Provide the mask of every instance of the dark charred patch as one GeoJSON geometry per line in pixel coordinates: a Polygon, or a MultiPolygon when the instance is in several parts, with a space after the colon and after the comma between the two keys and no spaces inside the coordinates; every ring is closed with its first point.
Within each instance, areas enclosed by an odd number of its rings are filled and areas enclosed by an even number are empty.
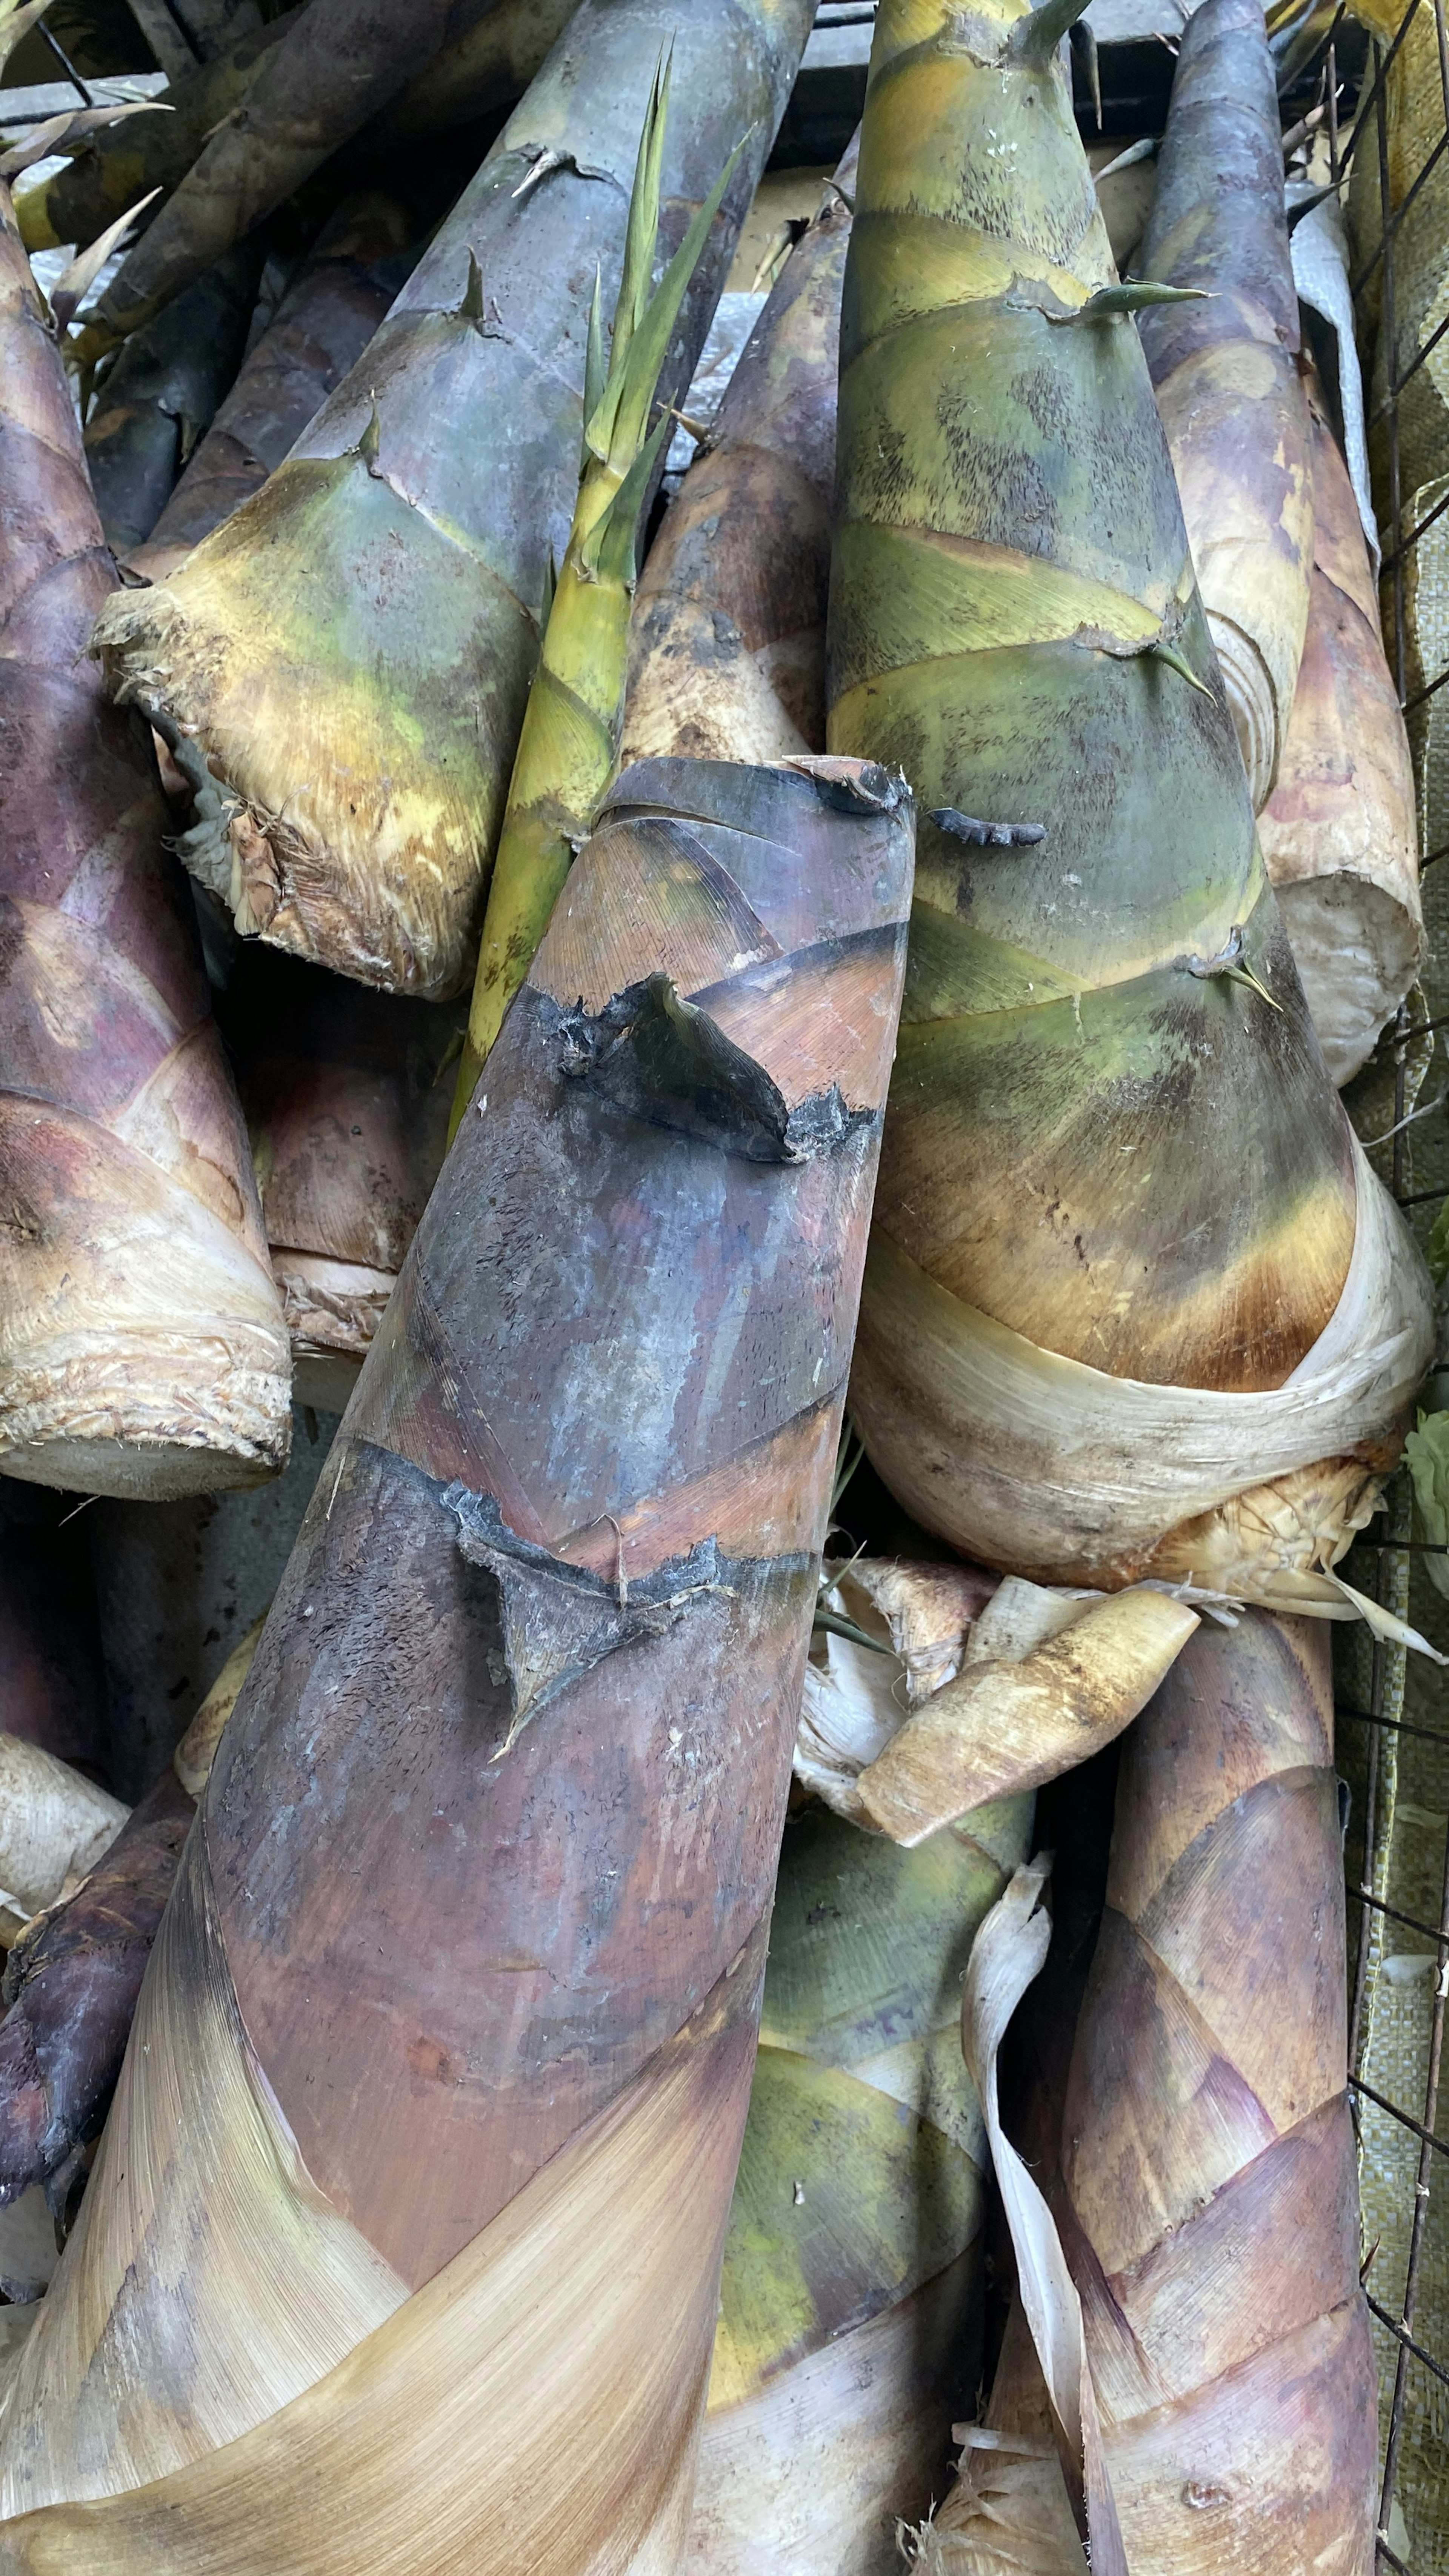
{"type": "Polygon", "coordinates": [[[669,977],[658,972],[620,992],[595,1016],[580,1009],[559,1015],[560,1071],[625,1113],[693,1137],[729,1155],[760,1163],[799,1163],[833,1151],[871,1113],[850,1111],[837,1084],[790,1107],[769,1073],[726,1035],[708,1013],[680,997],[669,977]]]}
{"type": "Polygon", "coordinates": [[[562,1690],[622,1646],[663,1633],[707,1594],[730,1590],[713,1537],[633,1582],[622,1576],[616,1583],[557,1557],[509,1529],[493,1497],[475,1495],[459,1481],[447,1486],[440,1499],[458,1522],[458,1545],[467,1560],[494,1575],[501,1598],[505,1659],[513,1697],[513,1719],[502,1751],[506,1751],[526,1724],[562,1690]]]}

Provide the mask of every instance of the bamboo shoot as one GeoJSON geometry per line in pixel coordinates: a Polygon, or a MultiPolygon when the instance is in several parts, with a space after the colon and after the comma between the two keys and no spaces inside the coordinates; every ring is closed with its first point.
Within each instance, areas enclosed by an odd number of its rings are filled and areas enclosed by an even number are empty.
{"type": "Polygon", "coordinates": [[[1283,161],[1276,81],[1258,0],[1205,0],[1187,21],[1176,68],[1153,205],[1137,263],[1142,278],[1201,293],[1205,301],[1145,308],[1139,326],[1175,469],[1202,605],[1233,715],[1255,812],[1263,809],[1278,777],[1307,625],[1313,554],[1311,427],[1296,359],[1301,335],[1283,195],[1283,161]]]}
{"type": "Polygon", "coordinates": [[[370,346],[279,472],[163,586],[129,596],[104,619],[99,638],[113,689],[141,706],[168,741],[190,740],[218,790],[182,855],[248,930],[373,984],[441,1000],[464,988],[478,911],[536,653],[550,559],[562,559],[576,492],[590,294],[600,268],[607,302],[620,274],[630,171],[662,36],[674,30],[674,100],[664,168],[665,238],[672,247],[740,134],[750,135],[687,302],[661,390],[673,400],[685,383],[809,30],[809,0],[699,0],[680,22],[659,0],[586,0],[370,346]]]}
{"type": "Polygon", "coordinates": [[[813,222],[791,253],[738,363],[709,436],[691,466],[648,555],[635,599],[622,758],[677,755],[768,761],[822,748],[824,740],[824,635],[829,566],[829,513],[835,469],[835,399],[841,296],[857,156],[853,145],[813,222]]]}
{"type": "Polygon", "coordinates": [[[240,364],[262,263],[261,244],[249,243],[228,254],[152,322],[129,340],[107,378],[83,433],[86,457],[108,545],[116,555],[129,555],[149,537],[194,447],[208,427],[240,364]]]}
{"type": "Polygon", "coordinates": [[[0,2425],[0,2568],[186,2569],[203,2549],[229,2571],[452,2570],[485,2552],[491,2576],[671,2565],[685,2535],[727,2209],[748,2088],[767,1913],[825,1523],[904,945],[910,802],[879,770],[826,762],[815,774],[662,763],[622,777],[510,1015],[404,1267],[220,1752],[165,1920],[96,2173],[0,2425]]]}
{"type": "Polygon", "coordinates": [[[144,544],[132,551],[131,563],[152,580],[163,580],[198,542],[262,485],[372,338],[401,282],[408,234],[408,217],[395,199],[371,192],[347,200],[326,223],[189,461],[144,544]]]}
{"type": "Polygon", "coordinates": [[[842,325],[839,506],[831,584],[831,747],[900,761],[924,801],[911,962],[853,1382],[852,1413],[882,1476],[917,1519],[975,1558],[1048,1582],[1116,1589],[1146,1574],[1340,1616],[1355,1608],[1331,1569],[1375,1502],[1431,1346],[1425,1278],[1406,1230],[1357,1148],[1322,1062],[1265,871],[1132,312],[1173,289],[1118,285],[1055,49],[1063,12],[1004,0],[965,42],[947,0],[886,0],[877,19],[842,325]]]}
{"type": "Polygon", "coordinates": [[[154,1498],[260,1481],[284,1463],[290,1430],[288,1353],[239,1108],[214,1025],[186,883],[160,842],[167,821],[148,740],[134,720],[109,712],[83,657],[93,615],[114,585],[63,370],[2,189],[0,193],[0,432],[6,448],[6,517],[0,543],[0,752],[6,797],[0,875],[6,929],[0,952],[0,1206],[0,1468],[27,1481],[154,1498]]]}
{"type": "Polygon", "coordinates": [[[1377,594],[1353,488],[1324,409],[1321,387],[1309,377],[1313,436],[1314,568],[1308,631],[1277,786],[1259,820],[1263,851],[1325,1058],[1335,1083],[1344,1084],[1359,1070],[1415,978],[1423,951],[1413,773],[1407,733],[1381,641],[1377,594]]]}
{"type": "Polygon", "coordinates": [[[1067,2251],[1081,2296],[1104,2453],[1129,2576],[1184,2576],[1210,2565],[1258,2576],[1360,2576],[1374,2557],[1377,2391],[1367,2308],[1361,2290],[1354,2131],[1347,2096],[1343,1880],[1327,1651],[1321,1630],[1251,1612],[1236,1632],[1200,1631],[1128,1744],[1119,1787],[1108,1905],[1077,2036],[1062,2133],[1067,2251]]]}
{"type": "Polygon", "coordinates": [[[150,1791],[120,1826],[78,1890],[32,1921],[9,1953],[0,1998],[0,2203],[9,2202],[35,2182],[65,2189],[65,2178],[101,2126],[114,2091],[150,1952],[217,1741],[246,1675],[261,1626],[259,1622],[228,1659],[177,1751],[150,1791]]]}

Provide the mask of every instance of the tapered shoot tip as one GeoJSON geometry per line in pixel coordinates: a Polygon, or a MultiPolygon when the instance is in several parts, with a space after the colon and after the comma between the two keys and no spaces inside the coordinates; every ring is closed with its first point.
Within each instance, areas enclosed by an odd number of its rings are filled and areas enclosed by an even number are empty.
{"type": "Polygon", "coordinates": [[[1014,24],[1008,49],[1016,58],[1044,68],[1051,60],[1059,44],[1084,14],[1090,0],[1040,0],[1040,4],[1014,24]]]}
{"type": "Polygon", "coordinates": [[[374,394],[369,419],[358,442],[355,452],[370,474],[375,476],[379,469],[380,437],[380,418],[377,402],[374,394]]]}
{"type": "Polygon", "coordinates": [[[1212,299],[1211,291],[1197,288],[1178,288],[1148,279],[1133,279],[1097,290],[1073,313],[1047,315],[1048,322],[1058,325],[1080,324],[1133,313],[1153,306],[1212,299]]]}
{"type": "Polygon", "coordinates": [[[1197,674],[1180,651],[1163,639],[1159,639],[1147,648],[1150,657],[1160,662],[1186,680],[1195,690],[1211,699],[1214,693],[1197,674]]]}

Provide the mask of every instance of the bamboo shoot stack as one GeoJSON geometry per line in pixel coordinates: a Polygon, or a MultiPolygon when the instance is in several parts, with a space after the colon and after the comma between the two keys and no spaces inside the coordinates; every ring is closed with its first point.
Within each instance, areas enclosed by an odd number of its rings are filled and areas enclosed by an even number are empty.
{"type": "Polygon", "coordinates": [[[825,763],[815,776],[683,763],[636,767],[619,782],[502,1033],[403,1270],[223,1744],[163,1927],[101,2156],[59,2276],[18,2367],[0,2436],[4,2570],[187,2569],[204,2550],[233,2573],[489,2566],[490,2576],[674,2563],[687,2523],[726,2215],[748,2090],[768,1906],[826,1517],[904,945],[912,836],[904,790],[867,765],[825,763]]]}
{"type": "Polygon", "coordinates": [[[1172,456],[1203,607],[1234,719],[1255,811],[1266,803],[1279,772],[1308,618],[1314,541],[1309,411],[1295,362],[1301,335],[1283,197],[1283,162],[1275,77],[1258,0],[1203,0],[1183,32],[1153,204],[1138,263],[1142,278],[1200,292],[1208,300],[1144,309],[1139,328],[1172,456]]]}
{"type": "Polygon", "coordinates": [[[371,983],[439,999],[461,990],[537,646],[550,559],[563,559],[577,482],[590,295],[600,266],[606,305],[620,269],[630,174],[661,38],[673,31],[673,109],[664,165],[665,239],[672,246],[741,134],[749,136],[687,301],[662,388],[671,400],[686,379],[809,31],[810,0],[701,0],[680,20],[658,0],[586,1],[369,348],[279,472],[162,587],[131,596],[104,621],[101,639],[112,686],[147,712],[168,741],[189,737],[220,787],[214,810],[184,843],[186,863],[235,913],[239,926],[371,983]]]}
{"type": "Polygon", "coordinates": [[[1331,1077],[1342,1085],[1360,1068],[1415,978],[1423,949],[1413,774],[1407,734],[1381,641],[1377,595],[1352,484],[1325,412],[1321,387],[1309,377],[1313,433],[1314,571],[1308,630],[1277,786],[1260,819],[1263,852],[1331,1077]]]}
{"type": "Polygon", "coordinates": [[[148,739],[133,720],[109,712],[83,659],[89,626],[113,584],[64,374],[4,194],[0,190],[0,431],[5,443],[6,522],[0,548],[0,744],[6,796],[0,874],[5,916],[0,1061],[0,1466],[23,1480],[152,1498],[262,1480],[285,1461],[290,1426],[288,1353],[239,1109],[214,1025],[186,883],[160,845],[166,819],[148,739]]]}
{"type": "MultiPolygon", "coordinates": [[[[33,250],[89,242],[153,190],[174,191],[223,122],[234,122],[271,54],[301,13],[291,9],[262,28],[244,31],[226,52],[173,83],[124,138],[106,133],[89,138],[64,169],[28,180],[17,191],[17,212],[26,246],[33,250]]],[[[528,87],[578,2],[573,0],[453,0],[441,49],[346,145],[341,165],[361,183],[386,184],[398,153],[514,100],[528,87]]]]}
{"type": "Polygon", "coordinates": [[[691,466],[649,553],[636,595],[623,740],[623,759],[670,755],[770,760],[819,749],[824,743],[824,635],[829,569],[829,514],[835,468],[835,413],[841,295],[856,167],[852,147],[814,221],[791,253],[735,369],[710,435],[691,466]]]}
{"type": "Polygon", "coordinates": [[[359,135],[349,152],[359,167],[385,174],[392,156],[438,134],[480,118],[523,95],[577,8],[579,0],[497,0],[479,10],[478,0],[456,1],[449,18],[449,37],[434,58],[359,135]]]}
{"type": "Polygon", "coordinates": [[[328,221],[187,464],[144,544],[132,552],[133,565],[153,580],[164,579],[196,544],[264,483],[378,329],[404,273],[409,218],[395,199],[369,191],[345,202],[328,221]]]}
{"type": "Polygon", "coordinates": [[[1324,1069],[1263,864],[1132,310],[1171,289],[1118,286],[1055,51],[1064,12],[1005,0],[966,35],[946,1],[886,0],[877,21],[843,315],[838,521],[831,585],[831,747],[900,761],[924,801],[911,960],[853,1383],[852,1412],[878,1470],[915,1517],[973,1557],[1048,1582],[1117,1588],[1145,1574],[1345,1616],[1354,1607],[1329,1569],[1373,1504],[1431,1349],[1426,1279],[1405,1227],[1362,1158],[1324,1069]]]}

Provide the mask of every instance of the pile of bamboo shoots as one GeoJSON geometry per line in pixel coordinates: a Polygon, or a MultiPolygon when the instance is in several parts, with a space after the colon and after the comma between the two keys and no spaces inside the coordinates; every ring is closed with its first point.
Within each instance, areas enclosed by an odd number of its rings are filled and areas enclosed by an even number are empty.
{"type": "MultiPolygon", "coordinates": [[[[1380,636],[1353,369],[1314,365],[1289,231],[1273,39],[1255,0],[1203,0],[1184,31],[1150,194],[1078,133],[1071,0],[878,0],[861,128],[772,233],[766,180],[815,17],[810,0],[188,2],[160,38],[161,101],[57,114],[0,166],[0,2032],[0,2576],[884,2576],[905,2557],[937,2576],[1372,2576],[1381,2468],[1349,2081],[1330,1623],[1436,1652],[1342,1570],[1396,1469],[1436,1344],[1428,1271],[1338,1096],[1391,1028],[1424,958],[1413,760],[1380,636]],[[159,1564],[177,1531],[157,1505],[278,1477],[297,1407],[316,1484],[270,1612],[216,1624],[151,1721],[156,1777],[115,1769],[118,1655],[86,1499],[120,1497],[159,1564]],[[726,281],[755,327],[707,422],[689,392],[726,281]]],[[[45,0],[0,0],[0,49],[45,24],[45,0]]]]}

